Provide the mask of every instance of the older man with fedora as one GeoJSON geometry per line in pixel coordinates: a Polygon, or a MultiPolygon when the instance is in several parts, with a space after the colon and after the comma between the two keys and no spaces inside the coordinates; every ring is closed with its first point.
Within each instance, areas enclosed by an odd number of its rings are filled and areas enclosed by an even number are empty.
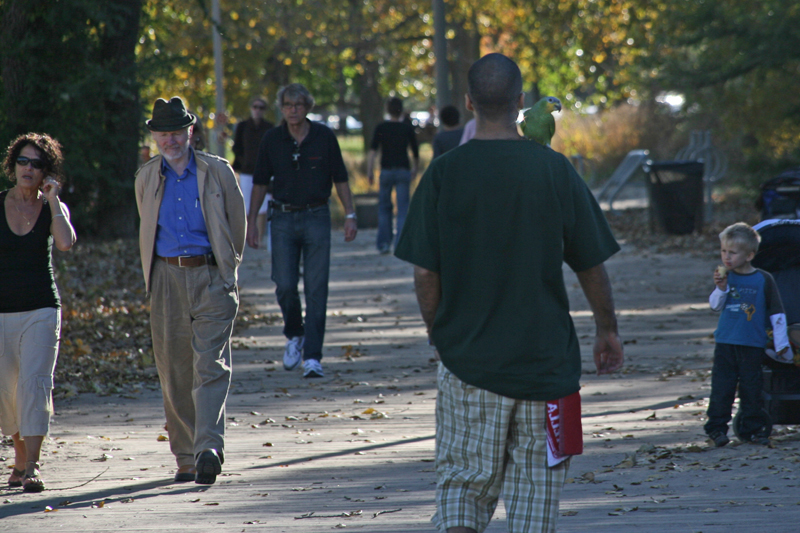
{"type": "Polygon", "coordinates": [[[225,406],[231,378],[231,354],[230,339],[238,306],[237,271],[245,244],[246,224],[244,201],[232,169],[224,159],[191,148],[190,142],[197,117],[189,113],[179,96],[170,100],[156,99],[151,119],[146,122],[160,153],[140,168],[136,176],[135,188],[140,217],[140,250],[146,288],[151,295],[151,325],[154,354],[161,384],[171,450],[177,461],[176,482],[191,481],[201,484],[214,484],[224,459],[225,406]]]}

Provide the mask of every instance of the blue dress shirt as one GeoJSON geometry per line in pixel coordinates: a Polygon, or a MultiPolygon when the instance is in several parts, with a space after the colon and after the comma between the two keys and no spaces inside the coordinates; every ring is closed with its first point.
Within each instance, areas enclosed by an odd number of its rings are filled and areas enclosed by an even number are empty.
{"type": "Polygon", "coordinates": [[[164,179],[164,192],[159,212],[155,247],[157,256],[168,257],[205,255],[212,251],[200,203],[197,175],[197,168],[194,152],[189,149],[189,164],[180,177],[164,158],[161,170],[164,179]]]}

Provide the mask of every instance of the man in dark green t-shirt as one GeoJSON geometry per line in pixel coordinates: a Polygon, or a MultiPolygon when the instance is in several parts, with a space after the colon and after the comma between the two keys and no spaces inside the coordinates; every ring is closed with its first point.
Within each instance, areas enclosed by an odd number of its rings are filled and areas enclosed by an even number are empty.
{"type": "Polygon", "coordinates": [[[437,419],[437,512],[432,522],[449,533],[481,532],[487,527],[502,487],[506,504],[509,532],[555,531],[561,487],[565,478],[568,461],[548,468],[545,428],[546,404],[579,391],[580,351],[569,309],[562,271],[563,261],[576,272],[594,314],[597,330],[593,355],[600,374],[613,372],[623,366],[623,350],[617,331],[612,293],[603,262],[620,249],[590,191],[564,156],[519,136],[515,121],[522,104],[522,79],[516,63],[499,54],[489,54],[470,67],[467,106],[477,117],[476,137],[432,162],[417,187],[395,256],[414,264],[416,294],[430,338],[441,358],[438,380],[437,419]]]}

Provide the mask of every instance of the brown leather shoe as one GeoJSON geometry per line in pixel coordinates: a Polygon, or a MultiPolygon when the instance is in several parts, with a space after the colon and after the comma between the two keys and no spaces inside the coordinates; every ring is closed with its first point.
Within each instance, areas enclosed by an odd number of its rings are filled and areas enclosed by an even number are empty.
{"type": "Polygon", "coordinates": [[[179,483],[182,482],[190,482],[195,480],[196,474],[196,468],[191,465],[186,465],[178,468],[178,469],[174,477],[174,481],[179,483]]]}

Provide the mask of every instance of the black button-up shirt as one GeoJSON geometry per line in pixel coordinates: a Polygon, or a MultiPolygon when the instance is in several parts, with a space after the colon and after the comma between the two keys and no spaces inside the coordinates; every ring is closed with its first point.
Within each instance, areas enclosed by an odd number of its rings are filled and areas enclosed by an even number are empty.
{"type": "Polygon", "coordinates": [[[252,183],[260,185],[269,185],[272,177],[272,195],[276,201],[297,206],[316,204],[326,201],[330,196],[333,183],[346,182],[348,177],[338,142],[332,130],[326,126],[309,120],[310,130],[299,146],[291,135],[285,122],[267,132],[261,140],[252,183]]]}

